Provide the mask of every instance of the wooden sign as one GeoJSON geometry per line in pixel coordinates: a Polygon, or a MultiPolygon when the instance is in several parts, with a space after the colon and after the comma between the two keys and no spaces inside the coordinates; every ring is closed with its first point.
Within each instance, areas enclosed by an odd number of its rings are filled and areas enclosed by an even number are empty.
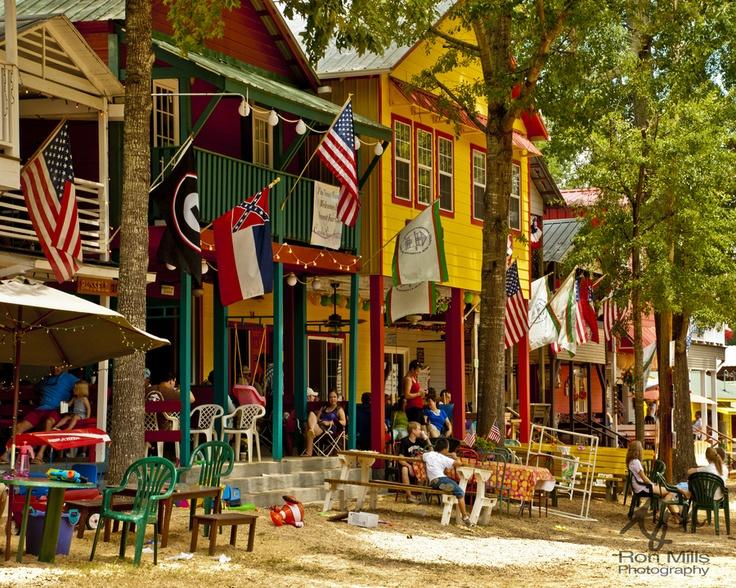
{"type": "Polygon", "coordinates": [[[118,286],[117,281],[109,279],[99,278],[91,278],[79,277],[76,283],[76,292],[80,294],[86,294],[104,296],[117,296],[118,290],[118,286]]]}

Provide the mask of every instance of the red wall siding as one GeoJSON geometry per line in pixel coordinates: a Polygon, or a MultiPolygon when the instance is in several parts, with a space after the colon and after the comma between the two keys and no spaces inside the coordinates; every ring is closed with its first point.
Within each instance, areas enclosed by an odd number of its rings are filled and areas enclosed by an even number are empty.
{"type": "MultiPolygon", "coordinates": [[[[242,158],[241,147],[241,118],[238,113],[239,99],[227,97],[223,97],[195,139],[195,146],[238,159],[242,158]]],[[[195,96],[192,100],[192,125],[196,122],[211,98],[203,96],[199,97],[195,96]]],[[[191,87],[191,92],[211,92],[215,91],[214,87],[200,80],[195,80],[191,87]]]]}
{"type": "MultiPolygon", "coordinates": [[[[241,61],[288,78],[293,78],[292,71],[260,19],[249,0],[242,0],[240,8],[226,13],[225,20],[225,30],[222,38],[208,40],[204,43],[208,48],[230,56],[241,61]]],[[[154,0],[152,13],[154,30],[171,36],[173,30],[167,19],[167,9],[160,0],[154,0]]]]}
{"type": "Polygon", "coordinates": [[[81,22],[74,24],[78,31],[82,34],[86,41],[102,60],[106,64],[108,64],[108,35],[112,30],[110,22],[81,22]]]}

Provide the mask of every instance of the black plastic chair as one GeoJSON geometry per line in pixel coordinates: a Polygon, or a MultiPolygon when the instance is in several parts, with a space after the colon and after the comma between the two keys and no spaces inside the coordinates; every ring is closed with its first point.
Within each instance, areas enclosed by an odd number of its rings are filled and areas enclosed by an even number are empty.
{"type": "Polygon", "coordinates": [[[715,520],[715,533],[719,536],[719,510],[723,508],[725,516],[727,535],[730,535],[730,520],[728,491],[721,477],[717,475],[705,472],[698,472],[689,476],[688,483],[691,494],[690,504],[691,532],[694,533],[697,525],[697,514],[699,509],[707,511],[709,521],[712,512],[715,520]],[[721,490],[721,497],[716,500],[715,496],[717,490],[721,490]]]}
{"type": "Polygon", "coordinates": [[[684,530],[686,529],[689,506],[688,500],[684,495],[680,493],[676,486],[668,484],[663,473],[658,472],[654,474],[654,481],[669,492],[674,494],[674,498],[670,499],[663,497],[659,497],[659,519],[657,523],[657,527],[664,526],[665,517],[665,511],[669,505],[681,506],[680,514],[681,520],[680,524],[684,530]]]}
{"type": "MultiPolygon", "coordinates": [[[[642,465],[647,476],[651,480],[655,480],[656,473],[660,473],[664,474],[666,470],[666,465],[663,461],[656,459],[647,459],[642,461],[642,465]]],[[[625,506],[628,495],[632,488],[631,481],[631,474],[628,470],[625,483],[623,503],[625,506]]]]}
{"type": "MultiPolygon", "coordinates": [[[[639,506],[642,498],[649,498],[649,506],[652,511],[652,516],[653,522],[655,522],[659,507],[660,497],[649,490],[645,492],[633,493],[628,514],[628,519],[631,520],[634,512],[639,506]]],[[[664,474],[666,468],[666,464],[660,460],[645,460],[651,469],[649,473],[645,472],[648,478],[656,483],[659,474],[664,474]]],[[[627,479],[631,479],[631,473],[629,470],[629,475],[627,479]]]]}

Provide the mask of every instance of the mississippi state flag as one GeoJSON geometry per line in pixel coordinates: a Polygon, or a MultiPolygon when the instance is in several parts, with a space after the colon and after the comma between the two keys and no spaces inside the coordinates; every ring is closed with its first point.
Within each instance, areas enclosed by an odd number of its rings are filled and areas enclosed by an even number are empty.
{"type": "Polygon", "coordinates": [[[264,189],[216,219],[213,224],[221,302],[225,306],[272,291],[273,277],[273,263],[268,199],[269,187],[264,189]]]}

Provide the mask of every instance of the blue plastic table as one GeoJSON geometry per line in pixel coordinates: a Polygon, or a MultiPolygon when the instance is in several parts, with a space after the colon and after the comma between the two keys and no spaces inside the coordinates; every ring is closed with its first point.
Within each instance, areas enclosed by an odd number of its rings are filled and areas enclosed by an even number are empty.
{"type": "MultiPolygon", "coordinates": [[[[68,489],[76,489],[95,488],[97,484],[89,483],[72,483],[39,478],[24,478],[1,479],[0,482],[10,486],[27,488],[23,509],[17,554],[16,558],[18,562],[22,562],[25,545],[25,539],[30,507],[31,489],[41,487],[49,489],[41,545],[38,558],[41,562],[54,563],[64,500],[64,491],[68,489]]],[[[10,559],[10,542],[12,514],[9,507],[6,532],[5,561],[10,559]]]]}

